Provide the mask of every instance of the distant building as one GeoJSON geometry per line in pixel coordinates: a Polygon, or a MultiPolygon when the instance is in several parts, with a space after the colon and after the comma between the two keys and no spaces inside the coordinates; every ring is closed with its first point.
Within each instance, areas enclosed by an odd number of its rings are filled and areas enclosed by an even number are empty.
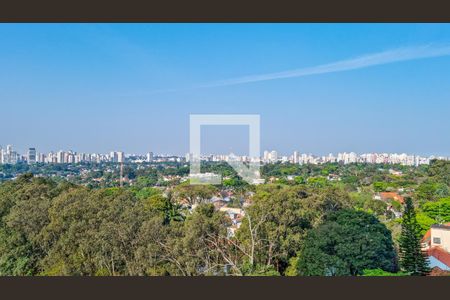
{"type": "Polygon", "coordinates": [[[400,204],[404,204],[404,197],[395,192],[381,192],[379,195],[380,200],[386,201],[390,200],[394,200],[400,203],[400,204]]]}
{"type": "Polygon", "coordinates": [[[4,164],[8,164],[12,163],[13,157],[13,152],[12,147],[11,145],[7,145],[6,148],[6,150],[0,150],[1,154],[1,163],[4,164]]]}
{"type": "Polygon", "coordinates": [[[270,156],[269,151],[265,150],[267,151],[264,151],[263,156],[263,160],[264,162],[268,162],[269,160],[269,154],[270,156]]]}
{"type": "Polygon", "coordinates": [[[38,156],[37,154],[37,162],[44,163],[46,162],[46,155],[42,153],[41,152],[38,156]]]}
{"type": "Polygon", "coordinates": [[[124,152],[117,152],[117,162],[121,163],[125,162],[125,156],[124,152]]]}
{"type": "Polygon", "coordinates": [[[277,151],[274,150],[270,152],[269,157],[269,161],[273,162],[277,162],[278,160],[278,155],[277,151]]]}
{"type": "Polygon", "coordinates": [[[71,153],[66,153],[65,158],[64,157],[65,162],[70,164],[75,163],[75,156],[74,154],[70,152],[71,153]]]}
{"type": "Polygon", "coordinates": [[[34,148],[29,148],[27,154],[27,160],[29,164],[33,164],[36,163],[37,159],[36,153],[36,149],[34,148]]]}
{"type": "Polygon", "coordinates": [[[109,157],[110,161],[113,162],[118,162],[118,157],[117,152],[113,151],[111,151],[109,157]]]}
{"type": "Polygon", "coordinates": [[[240,208],[222,207],[218,210],[222,212],[223,212],[231,219],[233,223],[237,223],[242,220],[242,219],[245,214],[244,210],[240,208]]]}
{"type": "Polygon", "coordinates": [[[261,178],[254,178],[256,179],[252,179],[251,184],[252,184],[256,185],[263,184],[265,183],[265,179],[261,178]]]}
{"type": "Polygon", "coordinates": [[[58,153],[57,151],[56,158],[56,162],[62,164],[60,163],[65,163],[65,152],[61,151],[59,151],[58,153]]]}
{"type": "Polygon", "coordinates": [[[153,152],[148,152],[147,155],[147,162],[153,162],[154,159],[153,152]]]}

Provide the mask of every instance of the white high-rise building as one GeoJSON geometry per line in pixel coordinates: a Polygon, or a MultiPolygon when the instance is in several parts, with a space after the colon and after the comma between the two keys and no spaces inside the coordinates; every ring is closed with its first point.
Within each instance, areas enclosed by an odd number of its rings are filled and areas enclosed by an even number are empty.
{"type": "Polygon", "coordinates": [[[357,154],[353,152],[352,152],[348,155],[348,159],[349,163],[356,163],[357,161],[357,154]]]}
{"type": "Polygon", "coordinates": [[[7,145],[6,150],[4,149],[0,150],[1,154],[1,158],[0,162],[3,164],[7,164],[11,163],[12,146],[11,145],[7,145]]]}
{"type": "Polygon", "coordinates": [[[2,159],[3,159],[3,163],[8,164],[13,164],[17,163],[19,159],[19,155],[17,152],[13,151],[13,149],[12,145],[7,145],[6,148],[6,152],[3,152],[2,159]]]}
{"type": "Polygon", "coordinates": [[[274,150],[270,152],[269,159],[272,162],[277,162],[278,160],[278,155],[277,151],[274,150]]]}
{"type": "Polygon", "coordinates": [[[56,162],[59,163],[65,163],[65,153],[62,151],[58,151],[56,155],[56,162]]]}
{"type": "Polygon", "coordinates": [[[66,157],[65,162],[70,163],[75,163],[75,155],[72,153],[68,153],[66,157]]]}
{"type": "Polygon", "coordinates": [[[34,148],[29,148],[27,154],[27,160],[28,164],[31,164],[36,163],[37,159],[36,153],[36,149],[34,148]]]}
{"type": "Polygon", "coordinates": [[[267,151],[264,151],[263,157],[263,161],[266,162],[270,161],[269,160],[270,155],[269,151],[265,150],[267,151]]]}
{"type": "Polygon", "coordinates": [[[125,162],[125,157],[124,152],[117,152],[117,162],[121,163],[125,162]]]}
{"type": "Polygon", "coordinates": [[[109,156],[109,160],[112,162],[118,162],[118,156],[117,152],[113,151],[111,151],[109,156]]]}
{"type": "Polygon", "coordinates": [[[153,152],[148,152],[147,155],[147,160],[146,158],[147,162],[152,162],[153,160],[153,152]]]}
{"type": "Polygon", "coordinates": [[[41,163],[45,163],[46,161],[46,155],[42,153],[39,153],[37,156],[37,162],[41,163]]]}
{"type": "Polygon", "coordinates": [[[294,151],[293,156],[293,163],[295,164],[299,163],[299,155],[298,151],[294,151]]]}

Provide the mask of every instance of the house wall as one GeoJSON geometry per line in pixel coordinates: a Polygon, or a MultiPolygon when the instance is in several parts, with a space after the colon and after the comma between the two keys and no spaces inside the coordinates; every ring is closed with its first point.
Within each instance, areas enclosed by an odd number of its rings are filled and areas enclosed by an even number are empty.
{"type": "Polygon", "coordinates": [[[446,250],[444,251],[450,252],[450,231],[449,229],[439,228],[431,228],[431,247],[438,246],[444,249],[446,250]],[[440,244],[434,243],[434,238],[440,238],[440,244]]]}

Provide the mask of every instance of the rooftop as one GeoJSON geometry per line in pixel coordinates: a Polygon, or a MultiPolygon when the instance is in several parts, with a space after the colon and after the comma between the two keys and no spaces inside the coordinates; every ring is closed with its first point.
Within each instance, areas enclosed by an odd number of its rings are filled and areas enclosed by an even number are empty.
{"type": "Polygon", "coordinates": [[[441,229],[450,230],[450,221],[449,223],[441,224],[435,224],[431,225],[431,228],[436,228],[441,229]]]}
{"type": "Polygon", "coordinates": [[[449,267],[450,267],[450,253],[447,252],[443,249],[439,247],[435,247],[428,249],[428,251],[427,252],[429,256],[433,256],[434,257],[449,267]]]}

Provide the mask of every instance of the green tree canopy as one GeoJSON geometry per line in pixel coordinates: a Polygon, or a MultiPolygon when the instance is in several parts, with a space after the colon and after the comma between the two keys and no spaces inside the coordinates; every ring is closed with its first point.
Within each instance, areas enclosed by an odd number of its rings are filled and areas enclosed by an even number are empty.
{"type": "Polygon", "coordinates": [[[389,230],[372,215],[361,211],[345,210],[341,210],[329,216],[323,224],[316,228],[309,231],[303,246],[299,254],[299,258],[297,263],[298,273],[302,275],[336,276],[349,275],[362,275],[365,269],[380,269],[391,272],[396,270],[395,253],[391,236],[389,230]]]}
{"type": "Polygon", "coordinates": [[[411,198],[406,198],[405,203],[405,208],[402,219],[402,229],[400,239],[400,248],[399,253],[401,266],[403,270],[413,275],[427,275],[429,272],[427,257],[421,250],[421,229],[419,224],[417,221],[414,206],[411,198]]]}

